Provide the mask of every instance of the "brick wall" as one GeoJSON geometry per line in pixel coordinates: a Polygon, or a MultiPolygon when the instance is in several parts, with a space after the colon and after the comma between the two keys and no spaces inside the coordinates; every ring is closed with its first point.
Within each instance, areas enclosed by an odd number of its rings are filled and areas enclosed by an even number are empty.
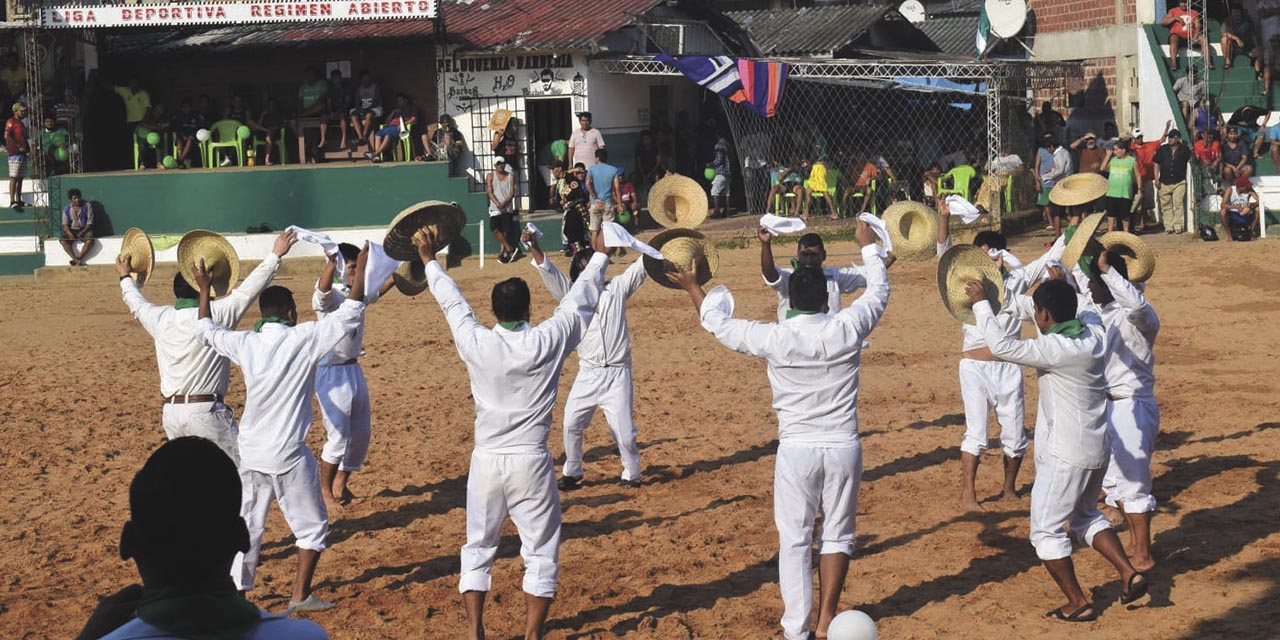
{"type": "Polygon", "coordinates": [[[1031,3],[1039,33],[1051,33],[1071,31],[1121,24],[1136,24],[1136,14],[1137,0],[1120,0],[1121,10],[1118,20],[1116,0],[1044,0],[1031,3]]]}

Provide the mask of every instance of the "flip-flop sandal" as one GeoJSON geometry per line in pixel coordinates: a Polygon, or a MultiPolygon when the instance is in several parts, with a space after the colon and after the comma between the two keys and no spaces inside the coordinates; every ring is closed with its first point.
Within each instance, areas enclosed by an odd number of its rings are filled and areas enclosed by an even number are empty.
{"type": "Polygon", "coordinates": [[[1082,622],[1090,622],[1096,620],[1098,616],[1097,612],[1093,609],[1091,604],[1088,604],[1069,614],[1064,614],[1060,608],[1046,612],[1045,617],[1067,622],[1071,622],[1075,623],[1082,622]]]}
{"type": "Polygon", "coordinates": [[[1128,581],[1124,590],[1121,595],[1120,600],[1121,604],[1129,604],[1141,598],[1147,594],[1150,585],[1146,576],[1141,572],[1135,572],[1128,581]],[[1139,578],[1143,579],[1135,585],[1135,581],[1139,578]]]}

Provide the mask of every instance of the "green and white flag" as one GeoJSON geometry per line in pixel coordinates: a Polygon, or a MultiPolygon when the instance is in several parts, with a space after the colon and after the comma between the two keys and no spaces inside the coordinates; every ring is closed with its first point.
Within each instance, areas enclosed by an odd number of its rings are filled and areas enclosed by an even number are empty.
{"type": "Polygon", "coordinates": [[[977,57],[981,58],[986,51],[988,46],[991,27],[990,20],[988,16],[985,1],[982,5],[977,31],[976,38],[977,57]]]}

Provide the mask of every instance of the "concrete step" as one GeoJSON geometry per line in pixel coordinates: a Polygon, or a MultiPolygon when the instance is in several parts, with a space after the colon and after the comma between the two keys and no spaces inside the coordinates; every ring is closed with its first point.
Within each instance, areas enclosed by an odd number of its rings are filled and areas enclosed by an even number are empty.
{"type": "Polygon", "coordinates": [[[40,227],[36,220],[29,218],[27,219],[0,219],[0,239],[5,239],[13,237],[19,237],[34,236],[40,227]]]}
{"type": "Polygon", "coordinates": [[[43,253],[35,252],[11,253],[0,254],[0,276],[25,275],[31,275],[44,265],[45,258],[43,253]]]}

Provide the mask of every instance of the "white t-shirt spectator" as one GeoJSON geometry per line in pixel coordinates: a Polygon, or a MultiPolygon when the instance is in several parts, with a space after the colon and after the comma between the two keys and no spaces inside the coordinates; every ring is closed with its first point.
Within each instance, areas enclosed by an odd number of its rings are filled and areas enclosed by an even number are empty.
{"type": "Polygon", "coordinates": [[[1270,39],[1280,38],[1280,0],[1256,0],[1256,6],[1260,16],[1264,15],[1270,12],[1272,14],[1261,18],[1260,23],[1260,29],[1262,33],[1264,47],[1270,39]]]}
{"type": "Polygon", "coordinates": [[[595,151],[606,147],[600,131],[594,127],[586,131],[579,128],[574,131],[568,142],[573,151],[572,163],[582,163],[587,169],[596,163],[595,151]]]}

